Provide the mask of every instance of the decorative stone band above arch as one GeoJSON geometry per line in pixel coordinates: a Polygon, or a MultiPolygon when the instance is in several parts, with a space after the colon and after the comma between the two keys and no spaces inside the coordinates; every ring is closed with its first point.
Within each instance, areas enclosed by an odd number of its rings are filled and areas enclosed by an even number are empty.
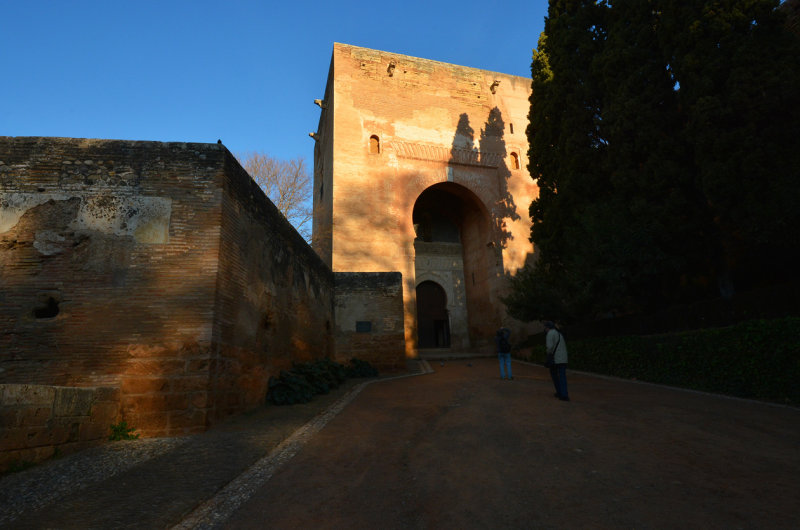
{"type": "Polygon", "coordinates": [[[438,161],[455,164],[495,168],[501,165],[504,156],[498,153],[439,146],[410,142],[394,141],[390,143],[398,157],[420,160],[438,161]]]}

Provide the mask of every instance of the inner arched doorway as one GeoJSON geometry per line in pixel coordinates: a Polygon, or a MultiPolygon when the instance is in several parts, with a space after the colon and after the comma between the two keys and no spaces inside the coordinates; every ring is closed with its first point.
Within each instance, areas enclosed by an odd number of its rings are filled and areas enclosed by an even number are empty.
{"type": "Polygon", "coordinates": [[[418,338],[420,348],[450,348],[450,335],[449,316],[447,308],[447,297],[443,288],[434,281],[424,281],[416,287],[418,338]]]}
{"type": "MultiPolygon", "coordinates": [[[[480,199],[466,187],[450,182],[436,184],[424,190],[417,199],[413,207],[414,245],[414,269],[417,286],[421,287],[428,282],[442,290],[437,296],[443,297],[446,303],[437,319],[448,323],[448,345],[460,349],[470,349],[491,338],[499,321],[498,307],[490,294],[496,289],[498,265],[502,271],[502,258],[492,242],[491,217],[480,199]]],[[[423,322],[423,317],[429,309],[422,307],[429,303],[424,297],[421,301],[419,287],[417,291],[418,334],[419,348],[442,347],[440,341],[437,346],[431,346],[434,334],[432,317],[423,322]]],[[[423,297],[429,296],[428,292],[422,292],[423,297]]]]}

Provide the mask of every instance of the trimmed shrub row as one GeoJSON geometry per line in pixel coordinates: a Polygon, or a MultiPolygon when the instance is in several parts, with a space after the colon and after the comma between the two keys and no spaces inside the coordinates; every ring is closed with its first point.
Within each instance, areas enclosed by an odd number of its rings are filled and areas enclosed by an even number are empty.
{"type": "MultiPolygon", "coordinates": [[[[800,403],[800,318],[789,317],[781,319],[754,320],[727,327],[647,336],[623,336],[573,340],[568,339],[570,368],[597,373],[753,399],[758,399],[796,405],[800,403]]],[[[544,360],[544,344],[535,344],[529,361],[540,363],[544,360]]]]}
{"type": "Polygon", "coordinates": [[[376,377],[379,372],[367,362],[353,357],[346,366],[326,358],[304,363],[293,362],[291,370],[281,371],[278,377],[270,377],[266,400],[277,405],[288,405],[309,402],[316,394],[325,394],[336,388],[348,378],[376,377]]]}

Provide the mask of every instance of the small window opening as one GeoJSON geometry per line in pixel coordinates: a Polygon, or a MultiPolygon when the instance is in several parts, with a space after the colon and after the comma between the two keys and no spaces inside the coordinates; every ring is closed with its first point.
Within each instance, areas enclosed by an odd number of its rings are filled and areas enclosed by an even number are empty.
{"type": "Polygon", "coordinates": [[[356,332],[359,333],[370,333],[371,331],[371,326],[372,322],[370,321],[356,321],[356,332]]]}
{"type": "Polygon", "coordinates": [[[519,157],[516,153],[512,152],[511,155],[511,163],[512,169],[517,170],[520,168],[519,157]]]}
{"type": "Polygon", "coordinates": [[[370,138],[369,146],[370,152],[370,154],[376,154],[380,153],[380,141],[378,136],[374,135],[373,134],[370,138]]]}
{"type": "Polygon", "coordinates": [[[509,123],[510,131],[511,134],[514,134],[514,128],[512,123],[509,123]]]}
{"type": "Polygon", "coordinates": [[[35,308],[34,311],[34,317],[37,319],[45,319],[52,318],[56,317],[59,313],[59,304],[52,296],[47,298],[43,305],[35,308]]]}

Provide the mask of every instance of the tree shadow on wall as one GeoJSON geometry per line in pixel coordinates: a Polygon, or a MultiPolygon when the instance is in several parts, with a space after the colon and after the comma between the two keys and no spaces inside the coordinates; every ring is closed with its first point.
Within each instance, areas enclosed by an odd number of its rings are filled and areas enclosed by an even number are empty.
{"type": "MultiPolygon", "coordinates": [[[[459,118],[452,144],[448,174],[456,173],[458,166],[476,166],[482,174],[494,181],[486,187],[489,192],[495,191],[496,200],[491,204],[486,204],[489,211],[493,241],[501,248],[506,248],[508,240],[513,239],[513,235],[507,228],[507,219],[514,221],[521,219],[516,210],[516,206],[508,184],[511,174],[507,161],[508,155],[504,138],[505,126],[500,108],[494,107],[490,111],[484,126],[481,130],[477,148],[475,144],[474,131],[471,127],[467,113],[462,113],[459,118]]],[[[519,165],[519,158],[514,159],[519,165]]]]}

